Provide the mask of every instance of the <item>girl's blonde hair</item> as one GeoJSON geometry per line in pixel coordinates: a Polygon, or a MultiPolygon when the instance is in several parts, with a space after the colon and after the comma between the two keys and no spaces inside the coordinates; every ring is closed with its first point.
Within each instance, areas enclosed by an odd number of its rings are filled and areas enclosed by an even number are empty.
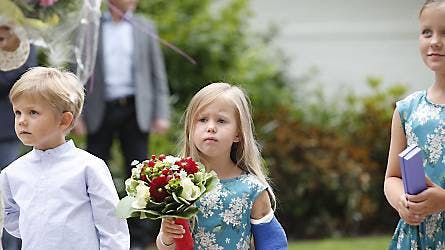
{"type": "Polygon", "coordinates": [[[69,129],[73,128],[82,111],[84,100],[84,87],[77,77],[77,76],[70,72],[60,70],[55,68],[41,67],[34,67],[22,75],[20,79],[14,84],[9,94],[9,98],[11,102],[21,95],[25,94],[41,98],[51,106],[56,113],[71,112],[73,115],[73,121],[69,129]]]}
{"type": "Polygon", "coordinates": [[[420,16],[425,8],[430,7],[432,5],[439,5],[443,3],[445,3],[445,0],[426,0],[424,4],[423,5],[420,10],[419,15],[420,16]]]}
{"type": "Polygon", "coordinates": [[[240,87],[231,85],[227,83],[211,83],[196,93],[191,100],[185,113],[183,134],[181,152],[182,157],[190,156],[199,161],[203,160],[199,151],[193,143],[192,137],[197,116],[202,109],[217,99],[222,98],[226,101],[232,104],[235,110],[239,132],[239,142],[233,143],[231,151],[231,158],[234,163],[243,170],[252,174],[256,175],[261,182],[268,187],[268,191],[275,209],[275,197],[269,184],[262,158],[260,153],[259,146],[254,136],[254,126],[251,111],[251,104],[249,99],[245,93],[240,87]]]}

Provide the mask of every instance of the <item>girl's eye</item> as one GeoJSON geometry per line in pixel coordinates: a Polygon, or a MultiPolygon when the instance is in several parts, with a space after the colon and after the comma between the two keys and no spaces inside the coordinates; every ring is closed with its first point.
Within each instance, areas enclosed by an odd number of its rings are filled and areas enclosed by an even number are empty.
{"type": "Polygon", "coordinates": [[[223,119],[219,119],[218,122],[220,123],[224,123],[227,122],[223,119]]]}
{"type": "Polygon", "coordinates": [[[15,116],[17,116],[21,115],[21,112],[17,110],[14,112],[15,116]]]}
{"type": "Polygon", "coordinates": [[[207,118],[199,118],[198,121],[201,122],[206,122],[207,120],[207,118]]]}
{"type": "Polygon", "coordinates": [[[422,31],[422,36],[426,37],[427,38],[431,37],[432,35],[432,31],[427,29],[422,31]]]}
{"type": "Polygon", "coordinates": [[[37,111],[33,110],[32,110],[29,112],[31,116],[35,116],[39,114],[37,111]]]}

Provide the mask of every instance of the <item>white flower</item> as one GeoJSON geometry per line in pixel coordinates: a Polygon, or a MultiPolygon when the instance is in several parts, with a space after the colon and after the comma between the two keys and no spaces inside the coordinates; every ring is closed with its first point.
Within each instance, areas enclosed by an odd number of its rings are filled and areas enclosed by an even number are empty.
{"type": "MultiPolygon", "coordinates": [[[[136,163],[137,165],[132,168],[132,177],[135,178],[139,178],[140,175],[142,170],[143,164],[141,163],[136,163]]],[[[133,167],[133,164],[135,161],[133,161],[132,164],[133,167]]]]}
{"type": "Polygon", "coordinates": [[[163,161],[164,162],[170,163],[172,165],[176,162],[182,159],[180,158],[169,155],[167,155],[163,161]]]}
{"type": "Polygon", "coordinates": [[[139,184],[140,183],[136,180],[130,178],[125,181],[125,185],[127,193],[133,196],[137,195],[136,194],[136,188],[139,184]]]}
{"type": "Polygon", "coordinates": [[[181,191],[180,197],[181,197],[189,201],[195,200],[196,199],[200,196],[201,192],[200,193],[200,188],[193,183],[190,178],[181,178],[180,184],[183,188],[182,193],[181,191]]]}
{"type": "Polygon", "coordinates": [[[136,195],[135,200],[132,204],[132,207],[136,209],[143,209],[145,208],[150,197],[150,188],[143,183],[139,183],[139,184],[136,188],[136,195]]]}

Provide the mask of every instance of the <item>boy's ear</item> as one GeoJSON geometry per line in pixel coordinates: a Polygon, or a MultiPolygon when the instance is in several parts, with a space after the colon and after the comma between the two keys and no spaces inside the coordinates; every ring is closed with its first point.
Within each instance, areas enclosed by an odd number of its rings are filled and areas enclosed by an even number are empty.
{"type": "Polygon", "coordinates": [[[64,129],[65,130],[69,128],[70,127],[72,123],[74,118],[72,113],[67,111],[66,111],[62,113],[62,118],[60,124],[64,129]]]}

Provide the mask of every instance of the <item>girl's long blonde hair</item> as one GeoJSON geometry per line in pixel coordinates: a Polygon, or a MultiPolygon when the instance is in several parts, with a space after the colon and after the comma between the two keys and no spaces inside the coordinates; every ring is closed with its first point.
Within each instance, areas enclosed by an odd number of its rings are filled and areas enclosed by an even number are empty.
{"type": "Polygon", "coordinates": [[[251,104],[249,99],[245,93],[240,87],[224,83],[211,83],[196,93],[190,102],[185,113],[184,124],[184,128],[180,156],[185,157],[190,156],[196,160],[202,161],[202,157],[198,149],[193,143],[192,137],[197,116],[202,109],[217,99],[222,98],[232,104],[235,110],[239,132],[239,142],[233,143],[231,151],[231,158],[234,163],[243,170],[255,175],[267,187],[274,209],[275,207],[275,196],[269,184],[262,158],[260,153],[259,146],[254,135],[254,126],[251,111],[251,104]]]}

